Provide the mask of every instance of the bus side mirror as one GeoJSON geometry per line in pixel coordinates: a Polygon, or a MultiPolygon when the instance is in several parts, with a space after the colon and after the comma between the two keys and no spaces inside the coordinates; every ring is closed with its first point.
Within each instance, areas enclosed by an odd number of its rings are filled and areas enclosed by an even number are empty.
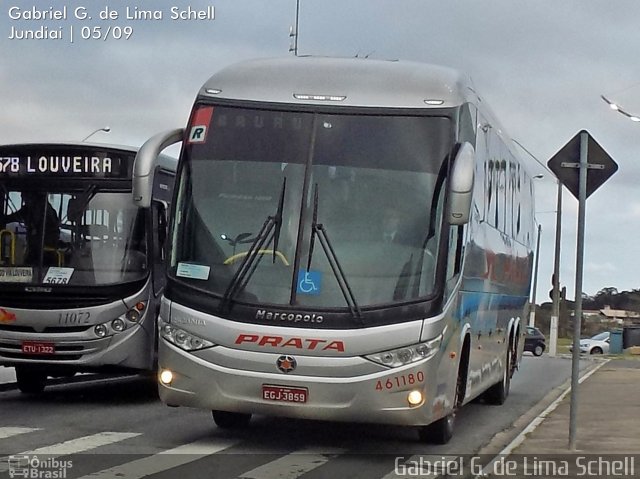
{"type": "Polygon", "coordinates": [[[175,129],[166,132],[160,133],[152,137],[143,144],[136,154],[133,171],[133,181],[132,188],[133,200],[136,205],[143,208],[150,208],[153,190],[155,165],[159,155],[166,147],[183,140],[184,129],[175,129]]]}
{"type": "Polygon", "coordinates": [[[463,225],[469,222],[471,208],[475,169],[475,153],[474,148],[470,143],[466,142],[461,145],[456,155],[451,172],[449,191],[449,203],[448,216],[449,224],[454,225],[463,225]]]}

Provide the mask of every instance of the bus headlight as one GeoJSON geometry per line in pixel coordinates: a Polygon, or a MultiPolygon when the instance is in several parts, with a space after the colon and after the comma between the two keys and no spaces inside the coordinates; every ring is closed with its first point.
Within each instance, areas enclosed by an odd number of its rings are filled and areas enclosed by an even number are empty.
{"type": "Polygon", "coordinates": [[[126,319],[132,322],[136,322],[140,319],[145,308],[145,302],[138,302],[135,306],[128,310],[125,315],[126,319]]]}
{"type": "Polygon", "coordinates": [[[392,350],[366,355],[365,358],[385,366],[393,368],[398,367],[422,360],[428,359],[434,356],[440,347],[442,335],[432,340],[392,350]]]}
{"type": "Polygon", "coordinates": [[[166,385],[170,385],[173,380],[173,374],[170,370],[166,369],[164,369],[160,372],[159,379],[161,383],[166,385]]]}
{"type": "Polygon", "coordinates": [[[94,332],[98,337],[103,338],[107,336],[108,331],[107,327],[103,324],[99,324],[94,327],[94,332]]]}
{"type": "Polygon", "coordinates": [[[202,349],[213,346],[214,344],[193,334],[176,327],[170,324],[165,323],[160,326],[160,334],[162,338],[182,349],[186,351],[193,351],[202,349]]]}
{"type": "Polygon", "coordinates": [[[112,329],[116,332],[121,332],[125,330],[126,328],[126,324],[122,319],[118,318],[112,321],[111,324],[112,329]]]}
{"type": "Polygon", "coordinates": [[[407,402],[412,406],[417,406],[423,403],[424,401],[424,396],[422,392],[418,390],[412,390],[407,396],[407,402]]]}

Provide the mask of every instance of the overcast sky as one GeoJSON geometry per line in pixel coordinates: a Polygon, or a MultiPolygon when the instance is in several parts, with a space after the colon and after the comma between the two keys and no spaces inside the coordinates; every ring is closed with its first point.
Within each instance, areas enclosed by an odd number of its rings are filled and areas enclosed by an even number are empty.
{"type": "MultiPolygon", "coordinates": [[[[620,291],[640,288],[640,197],[638,184],[640,180],[640,125],[611,110],[600,98],[602,94],[623,105],[628,112],[640,114],[640,1],[630,0],[300,0],[298,51],[303,55],[367,56],[378,59],[402,59],[447,65],[470,73],[481,96],[489,103],[506,131],[544,163],[579,131],[586,128],[619,165],[619,171],[587,200],[584,292],[591,295],[605,287],[616,287],[620,291]]],[[[215,7],[215,20],[171,20],[171,7],[188,3],[159,0],[117,1],[97,0],[48,2],[11,0],[0,2],[0,143],[79,140],[96,129],[108,125],[112,132],[93,135],[92,141],[139,145],[156,132],[185,125],[193,99],[202,83],[223,66],[244,59],[289,55],[289,26],[295,23],[296,0],[192,0],[193,9],[215,7]],[[34,21],[9,18],[11,14],[49,7],[67,6],[67,20],[34,21]],[[50,33],[62,31],[62,39],[24,40],[10,39],[15,30],[36,30],[42,27],[50,33]],[[162,10],[162,20],[126,20],[126,6],[133,10],[162,10]],[[80,38],[96,27],[111,28],[107,41],[80,38]],[[119,14],[118,20],[99,20],[99,12],[107,6],[119,14]],[[93,19],[73,19],[76,7],[81,7],[93,19]],[[116,39],[113,35],[126,35],[129,26],[131,37],[116,39]],[[70,42],[70,27],[74,28],[74,43],[70,42]]],[[[556,179],[529,158],[531,173],[546,175],[537,182],[537,218],[542,227],[537,303],[548,300],[553,262],[556,198],[556,179]]],[[[573,299],[575,289],[577,202],[567,190],[563,195],[561,281],[573,299]]]]}

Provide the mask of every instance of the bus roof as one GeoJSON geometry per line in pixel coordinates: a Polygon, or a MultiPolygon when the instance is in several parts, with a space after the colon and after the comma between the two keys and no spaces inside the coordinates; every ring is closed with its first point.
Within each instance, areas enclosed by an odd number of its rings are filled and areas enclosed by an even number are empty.
{"type": "Polygon", "coordinates": [[[295,57],[245,61],[225,68],[213,75],[202,87],[200,95],[204,97],[275,103],[398,108],[438,108],[458,106],[471,98],[476,98],[470,79],[454,69],[424,63],[377,60],[357,58],[295,57]]]}
{"type": "Polygon", "coordinates": [[[26,148],[32,147],[35,148],[39,148],[51,146],[57,147],[66,146],[80,147],[89,149],[93,148],[100,149],[116,149],[135,153],[139,149],[132,146],[103,143],[97,143],[74,141],[53,141],[49,142],[28,142],[8,144],[0,144],[1,149],[17,147],[26,148]]]}

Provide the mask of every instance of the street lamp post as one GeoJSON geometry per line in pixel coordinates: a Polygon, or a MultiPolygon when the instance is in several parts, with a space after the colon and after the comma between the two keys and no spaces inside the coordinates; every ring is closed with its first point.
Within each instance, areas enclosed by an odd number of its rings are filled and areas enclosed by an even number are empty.
{"type": "Polygon", "coordinates": [[[93,135],[101,131],[103,131],[107,133],[110,132],[110,127],[106,126],[105,127],[99,128],[93,131],[83,139],[80,141],[84,142],[93,135]]]}

